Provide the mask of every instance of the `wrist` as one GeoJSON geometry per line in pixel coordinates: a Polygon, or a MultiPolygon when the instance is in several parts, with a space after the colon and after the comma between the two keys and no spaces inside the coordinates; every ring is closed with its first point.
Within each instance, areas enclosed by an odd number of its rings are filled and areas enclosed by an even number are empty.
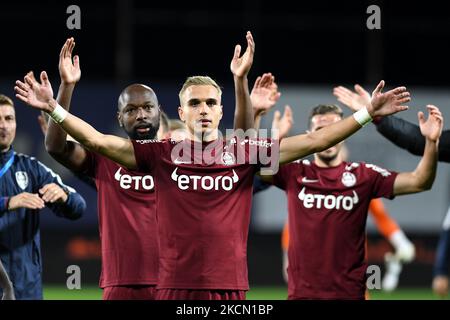
{"type": "Polygon", "coordinates": [[[69,89],[74,89],[74,88],[76,84],[76,82],[69,82],[65,81],[62,79],[61,78],[60,88],[69,89]]]}
{"type": "Polygon", "coordinates": [[[247,75],[248,74],[240,75],[233,74],[233,77],[235,81],[246,81],[248,80],[247,75]]]}
{"type": "Polygon", "coordinates": [[[52,110],[53,111],[49,112],[49,115],[55,123],[59,124],[63,122],[67,116],[68,114],[68,112],[61,106],[55,101],[57,100],[52,99],[52,101],[48,103],[50,104],[52,108],[52,110]]]}
{"type": "Polygon", "coordinates": [[[354,119],[362,126],[364,126],[369,123],[373,121],[372,115],[371,115],[366,107],[364,107],[353,114],[354,119]]]}

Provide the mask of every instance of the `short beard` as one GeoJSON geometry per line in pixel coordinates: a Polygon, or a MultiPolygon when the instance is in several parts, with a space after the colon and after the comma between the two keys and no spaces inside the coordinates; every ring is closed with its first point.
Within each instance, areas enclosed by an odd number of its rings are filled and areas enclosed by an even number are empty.
{"type": "Polygon", "coordinates": [[[149,125],[149,130],[147,133],[143,134],[140,134],[136,131],[138,130],[133,130],[130,132],[126,132],[129,138],[133,140],[144,140],[155,139],[157,134],[158,129],[151,125],[150,127],[149,125]]]}

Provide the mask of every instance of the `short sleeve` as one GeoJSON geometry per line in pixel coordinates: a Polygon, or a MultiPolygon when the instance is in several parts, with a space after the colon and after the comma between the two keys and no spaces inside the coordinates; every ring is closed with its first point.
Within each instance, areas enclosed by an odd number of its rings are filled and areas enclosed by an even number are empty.
{"type": "Polygon", "coordinates": [[[280,166],[277,173],[273,176],[273,184],[283,190],[285,190],[287,186],[289,177],[291,177],[294,171],[294,167],[300,165],[296,162],[292,163],[285,164],[280,166]]]}
{"type": "Polygon", "coordinates": [[[156,163],[160,160],[164,151],[164,146],[168,144],[168,140],[150,140],[131,140],[134,148],[135,157],[138,168],[138,171],[145,173],[149,173],[153,171],[156,163]]]}
{"type": "Polygon", "coordinates": [[[95,178],[98,164],[98,155],[88,150],[86,150],[86,158],[84,163],[83,166],[82,174],[92,178],[95,178]]]}
{"type": "Polygon", "coordinates": [[[392,199],[395,197],[394,192],[394,184],[398,173],[393,171],[389,171],[387,170],[372,164],[364,164],[366,169],[368,171],[372,181],[372,197],[375,198],[383,197],[385,198],[392,199]]]}

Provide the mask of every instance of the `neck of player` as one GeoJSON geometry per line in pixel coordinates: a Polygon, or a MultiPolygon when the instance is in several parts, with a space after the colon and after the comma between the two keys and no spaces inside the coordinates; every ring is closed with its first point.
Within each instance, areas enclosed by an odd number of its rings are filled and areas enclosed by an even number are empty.
{"type": "Polygon", "coordinates": [[[315,164],[319,167],[336,167],[340,165],[343,161],[342,153],[340,152],[338,153],[337,153],[335,157],[325,157],[318,154],[315,154],[314,157],[315,164]]]}
{"type": "Polygon", "coordinates": [[[218,139],[219,132],[217,128],[213,130],[203,131],[198,131],[196,130],[193,132],[189,130],[188,135],[188,139],[195,142],[210,142],[218,139]]]}

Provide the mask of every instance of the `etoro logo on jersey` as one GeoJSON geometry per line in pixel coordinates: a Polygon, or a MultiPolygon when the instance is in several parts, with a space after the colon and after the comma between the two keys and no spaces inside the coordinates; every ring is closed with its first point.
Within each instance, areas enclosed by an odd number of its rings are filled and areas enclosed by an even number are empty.
{"type": "Polygon", "coordinates": [[[199,189],[207,191],[212,190],[218,191],[219,190],[229,191],[233,189],[235,183],[239,182],[239,178],[235,171],[236,170],[232,170],[233,176],[224,176],[220,175],[215,177],[209,176],[192,175],[178,174],[177,169],[179,168],[175,168],[171,175],[172,180],[176,181],[179,189],[184,190],[192,189],[193,190],[199,190],[199,189]]]}
{"type": "Polygon", "coordinates": [[[145,190],[152,190],[154,187],[154,180],[152,176],[151,175],[139,176],[132,176],[128,174],[121,174],[122,167],[119,167],[114,176],[115,180],[119,181],[119,184],[121,188],[126,190],[131,189],[138,190],[141,188],[145,190]]]}
{"type": "Polygon", "coordinates": [[[347,211],[351,211],[355,205],[360,201],[357,194],[353,189],[353,196],[347,196],[341,195],[337,196],[329,194],[330,195],[314,194],[306,193],[305,191],[306,187],[303,187],[301,191],[299,192],[298,197],[303,203],[304,207],[309,209],[314,207],[318,209],[324,208],[327,209],[342,209],[347,211]]]}

